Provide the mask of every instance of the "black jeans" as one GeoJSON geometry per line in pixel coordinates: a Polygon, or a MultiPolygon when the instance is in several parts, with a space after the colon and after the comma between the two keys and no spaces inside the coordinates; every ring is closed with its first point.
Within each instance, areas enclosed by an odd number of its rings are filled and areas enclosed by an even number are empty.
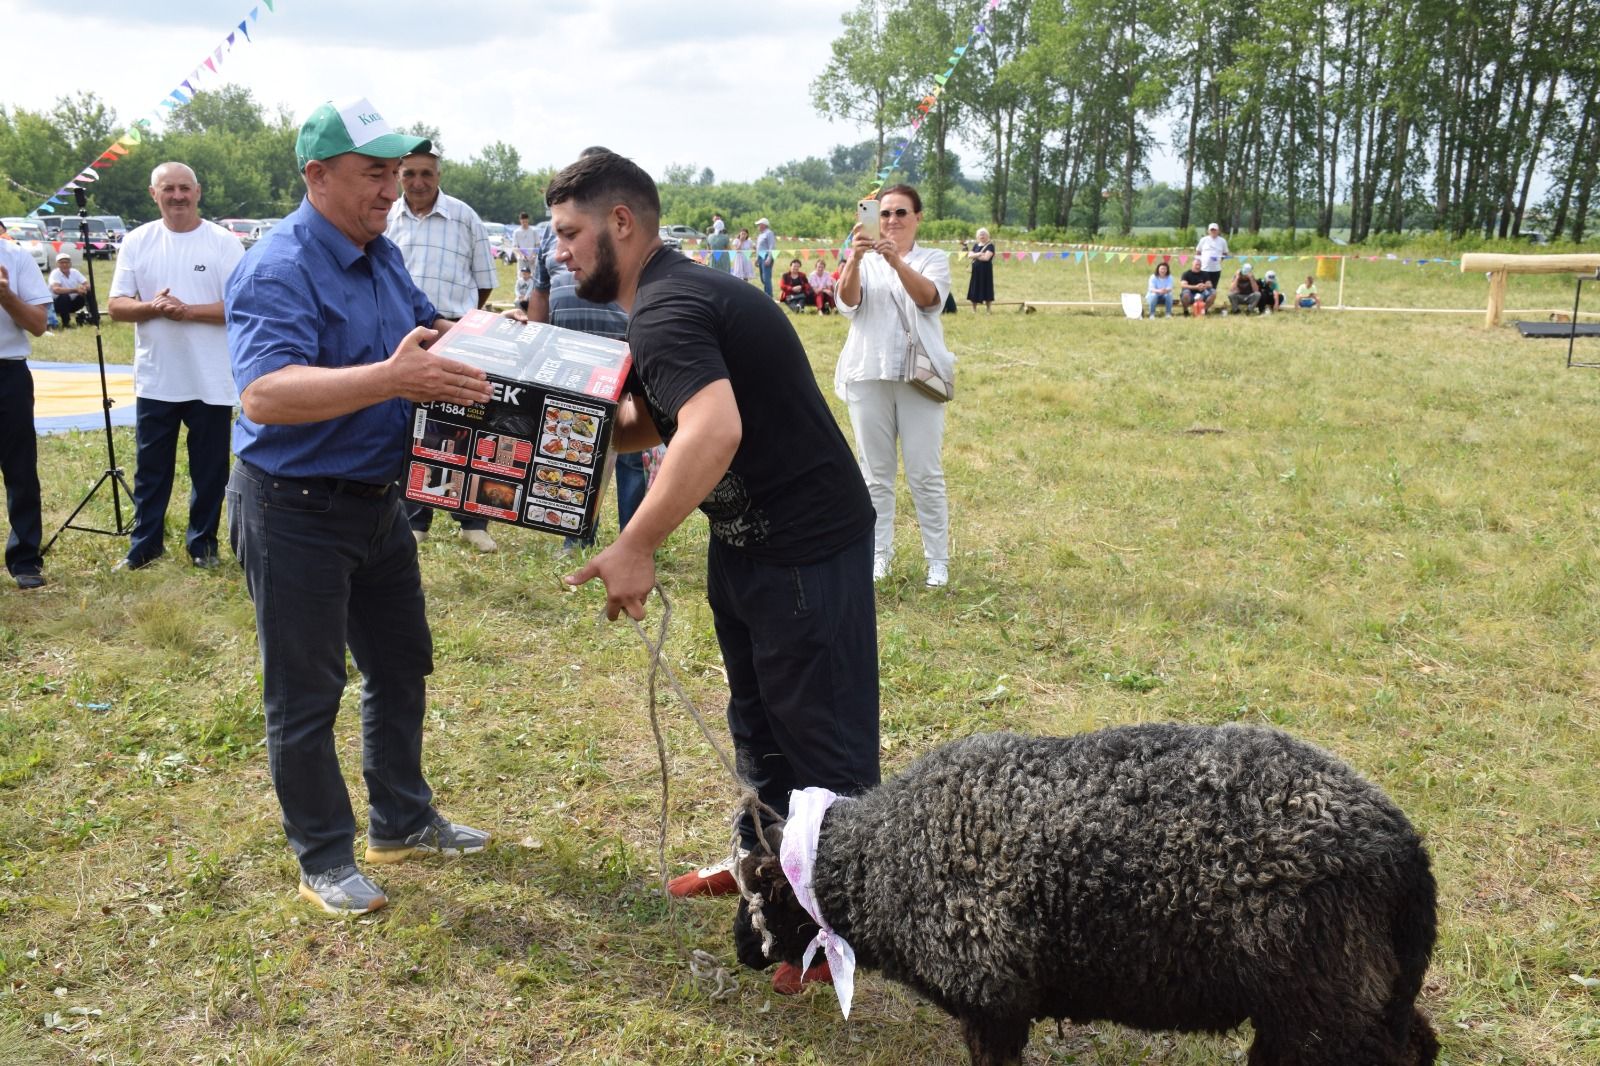
{"type": "Polygon", "coordinates": [[[37,444],[34,421],[34,384],[25,359],[0,359],[0,475],[4,479],[10,532],[6,543],[5,558],[7,569],[12,575],[40,573],[42,567],[41,545],[42,537],[41,490],[37,470],[37,444]]]}
{"type": "Polygon", "coordinates": [[[72,313],[86,308],[91,319],[98,317],[97,309],[91,296],[87,294],[77,293],[56,294],[53,299],[54,309],[63,329],[70,328],[72,313]]]}
{"type": "Polygon", "coordinates": [[[133,486],[134,524],[128,555],[131,564],[141,566],[164,554],[165,517],[174,483],[179,427],[188,427],[187,454],[191,488],[185,541],[190,558],[217,556],[221,509],[228,476],[232,408],[198,401],[168,401],[140,398],[136,400],[136,466],[133,486]]]}
{"type": "Polygon", "coordinates": [[[334,725],[346,679],[346,646],[363,678],[360,705],[370,838],[397,841],[425,826],[431,814],[431,791],[420,768],[426,675],[432,672],[431,643],[415,546],[395,486],[358,486],[332,479],[279,479],[240,459],[227,486],[231,544],[242,565],[257,617],[270,774],[283,814],[284,830],[305,874],[321,873],[353,861],[354,816],[335,750],[334,725]]]}
{"type": "MultiPolygon", "coordinates": [[[[783,566],[755,561],[713,539],[708,554],[708,597],[731,691],[727,715],[740,769],[767,805],[786,817],[790,790],[810,786],[826,787],[842,795],[853,795],[877,784],[880,778],[878,669],[874,591],[871,580],[872,534],[868,529],[853,544],[829,559],[803,566],[783,566]]],[[[740,833],[746,849],[757,842],[748,814],[741,817],[740,833]]]]}

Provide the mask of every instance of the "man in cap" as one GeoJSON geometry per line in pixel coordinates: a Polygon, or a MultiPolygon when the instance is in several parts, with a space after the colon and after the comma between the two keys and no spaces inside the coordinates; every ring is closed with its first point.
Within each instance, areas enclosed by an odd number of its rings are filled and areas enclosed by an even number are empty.
{"type": "Polygon", "coordinates": [[[772,278],[776,239],[766,216],[757,220],[758,235],[755,244],[755,251],[764,290],[769,298],[773,297],[772,278]]]}
{"type": "MultiPolygon", "coordinates": [[[[412,279],[433,304],[440,315],[453,321],[484,305],[498,283],[486,228],[473,208],[440,190],[438,155],[431,150],[411,153],[402,160],[400,171],[401,198],[390,208],[387,235],[399,248],[412,279]]],[[[487,519],[456,513],[463,539],[481,552],[494,552],[498,546],[487,530],[487,519]]],[[[427,537],[434,515],[434,508],[418,503],[406,502],[408,522],[418,543],[427,537]]]]}
{"type": "Polygon", "coordinates": [[[32,347],[28,334],[37,337],[45,333],[51,294],[33,257],[15,242],[4,238],[5,228],[0,223],[0,474],[4,480],[10,530],[5,549],[6,567],[20,589],[31,590],[43,586],[41,545],[42,537],[41,491],[37,471],[37,444],[35,432],[33,380],[26,361],[32,347]]]}
{"type": "Polygon", "coordinates": [[[270,770],[288,839],[300,862],[300,895],[330,914],[359,914],[385,905],[387,897],[353,863],[355,821],[335,751],[333,726],[346,680],[346,647],[362,676],[363,768],[369,803],[367,862],[394,863],[418,853],[453,855],[483,850],[489,834],[450,822],[434,809],[421,765],[426,676],[433,667],[415,540],[407,527],[398,486],[414,402],[486,403],[493,394],[482,371],[425,350],[447,323],[409,276],[398,248],[384,237],[403,156],[432,147],[426,139],[394,133],[366,99],[318,107],[300,129],[295,150],[307,191],[304,203],[249,252],[228,283],[225,297],[230,353],[243,408],[232,438],[237,459],[228,489],[231,539],[255,606],[261,655],[270,770]]]}
{"type": "Polygon", "coordinates": [[[134,323],[134,372],[137,458],[133,491],[134,527],[127,555],[117,569],[140,569],[164,554],[165,517],[174,482],[178,435],[186,427],[191,490],[185,543],[192,564],[206,569],[219,564],[218,529],[228,470],[230,424],[237,395],[232,376],[223,315],[223,291],[228,277],[245,253],[232,233],[200,217],[201,187],[192,169],[181,162],[166,162],[152,170],[149,191],[162,217],[136,228],[123,240],[112,281],[108,310],[113,320],[134,323]]]}
{"type": "Polygon", "coordinates": [[[1265,274],[1261,286],[1262,299],[1259,308],[1263,314],[1271,314],[1276,311],[1281,310],[1284,299],[1284,294],[1275,271],[1269,269],[1265,274]]]}
{"type": "Polygon", "coordinates": [[[1222,238],[1219,223],[1213,222],[1208,225],[1207,233],[1197,244],[1196,252],[1200,262],[1199,269],[1207,275],[1213,289],[1219,289],[1223,260],[1230,254],[1226,238],[1222,238]]]}
{"type": "Polygon", "coordinates": [[[56,255],[55,266],[48,278],[49,289],[53,296],[54,308],[62,329],[70,328],[74,313],[84,310],[87,320],[97,315],[98,309],[90,306],[90,286],[86,276],[72,267],[71,253],[64,249],[56,255]]]}

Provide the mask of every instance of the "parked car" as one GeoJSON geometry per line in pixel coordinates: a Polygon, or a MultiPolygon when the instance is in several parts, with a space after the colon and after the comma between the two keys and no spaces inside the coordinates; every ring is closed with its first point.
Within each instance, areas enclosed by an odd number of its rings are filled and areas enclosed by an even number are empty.
{"type": "Polygon", "coordinates": [[[39,265],[42,272],[47,273],[54,269],[58,249],[68,251],[74,269],[84,270],[84,258],[82,250],[72,241],[61,241],[49,235],[44,217],[29,216],[3,218],[10,237],[23,246],[39,265]]]}
{"type": "Polygon", "coordinates": [[[6,227],[8,238],[15,242],[25,251],[29,253],[42,272],[48,273],[53,267],[54,250],[48,242],[44,227],[37,221],[20,217],[5,217],[0,219],[6,227]]]}
{"type": "Polygon", "coordinates": [[[120,216],[114,215],[98,215],[89,217],[100,221],[105,224],[107,232],[113,241],[119,248],[129,229],[120,216]]]}
{"type": "Polygon", "coordinates": [[[257,224],[252,230],[248,246],[252,245],[265,237],[281,218],[260,219],[257,224]]]}
{"type": "Polygon", "coordinates": [[[242,246],[247,249],[252,246],[256,238],[253,235],[262,220],[247,218],[224,218],[216,220],[217,224],[221,226],[241,241],[242,246]]]}
{"type": "Polygon", "coordinates": [[[691,226],[678,224],[660,227],[659,233],[664,243],[669,239],[676,241],[680,245],[685,242],[698,242],[703,240],[705,235],[691,226]]]}
{"type": "Polygon", "coordinates": [[[55,231],[48,233],[48,239],[53,241],[68,242],[92,259],[109,259],[117,252],[119,237],[113,236],[106,223],[99,217],[93,215],[81,220],[80,216],[63,214],[49,219],[57,224],[55,231]],[[82,248],[82,228],[85,223],[88,231],[88,248],[82,248]]]}
{"type": "Polygon", "coordinates": [[[503,223],[493,222],[483,222],[487,231],[491,253],[494,259],[498,261],[513,262],[515,258],[515,250],[512,246],[511,232],[512,228],[503,223]]]}

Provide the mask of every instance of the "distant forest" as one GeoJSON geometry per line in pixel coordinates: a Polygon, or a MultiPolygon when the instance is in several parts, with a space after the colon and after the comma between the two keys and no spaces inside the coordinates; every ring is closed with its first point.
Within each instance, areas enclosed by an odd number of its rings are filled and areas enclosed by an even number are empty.
{"type": "MultiPolygon", "coordinates": [[[[1311,0],[1219,9],[1186,21],[1180,8],[1123,0],[1010,0],[987,14],[983,33],[971,36],[983,5],[964,0],[862,0],[845,18],[828,66],[811,87],[823,113],[871,129],[871,139],[775,166],[753,183],[719,183],[712,170],[687,161],[659,174],[665,221],[704,226],[716,210],[737,226],[767,214],[782,235],[841,236],[859,197],[888,158],[956,46],[973,42],[893,175],[922,189],[932,237],[966,233],[980,223],[1051,239],[1098,239],[1155,228],[1181,239],[1214,219],[1229,233],[1261,233],[1291,244],[1343,235],[1354,243],[1391,243],[1418,232],[1463,245],[1534,235],[1576,243],[1600,222],[1600,35],[1592,31],[1598,0],[1311,0]],[[1182,162],[1182,184],[1151,182],[1148,163],[1159,144],[1182,162]],[[958,140],[982,153],[963,160],[954,149],[958,140]]],[[[92,210],[142,220],[154,214],[146,190],[149,166],[163,158],[185,159],[201,174],[209,216],[276,217],[294,208],[303,193],[291,151],[297,129],[287,111],[269,112],[245,87],[229,86],[196,95],[126,160],[101,172],[92,210]]],[[[44,113],[0,106],[0,215],[24,215],[123,131],[114,110],[91,94],[77,94],[44,113]]],[[[542,190],[560,159],[527,164],[514,144],[498,142],[463,160],[444,139],[443,187],[491,220],[511,222],[522,209],[543,215],[542,190]]]]}

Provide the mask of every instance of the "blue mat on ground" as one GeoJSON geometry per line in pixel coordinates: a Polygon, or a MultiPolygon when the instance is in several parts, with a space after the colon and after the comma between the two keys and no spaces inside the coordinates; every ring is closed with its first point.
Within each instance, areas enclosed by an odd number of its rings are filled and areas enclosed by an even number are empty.
{"type": "MultiPolygon", "coordinates": [[[[98,364],[37,361],[29,359],[29,366],[34,376],[36,434],[44,435],[80,430],[102,430],[104,426],[98,364]]],[[[106,364],[106,389],[113,401],[111,420],[113,426],[134,426],[136,414],[133,391],[133,366],[120,364],[106,364]]]]}

